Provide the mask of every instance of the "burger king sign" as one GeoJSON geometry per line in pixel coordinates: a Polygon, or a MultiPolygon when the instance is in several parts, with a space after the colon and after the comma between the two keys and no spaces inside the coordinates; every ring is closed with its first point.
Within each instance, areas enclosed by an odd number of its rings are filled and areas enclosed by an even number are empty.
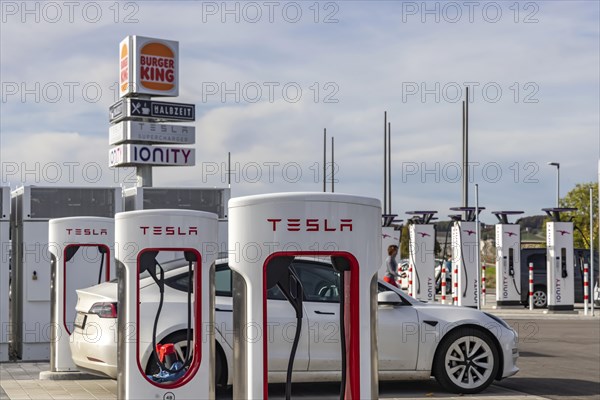
{"type": "Polygon", "coordinates": [[[120,70],[119,88],[121,97],[139,94],[157,96],[178,96],[178,54],[179,46],[178,42],[134,35],[125,38],[120,44],[119,48],[120,70]]]}

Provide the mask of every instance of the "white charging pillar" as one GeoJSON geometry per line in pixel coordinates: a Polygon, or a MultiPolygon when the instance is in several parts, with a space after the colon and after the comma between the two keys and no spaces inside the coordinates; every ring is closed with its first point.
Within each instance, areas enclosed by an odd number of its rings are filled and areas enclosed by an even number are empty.
{"type": "Polygon", "coordinates": [[[422,301],[433,302],[435,298],[435,229],[433,225],[429,223],[436,211],[411,211],[406,213],[413,216],[411,219],[413,223],[409,225],[409,286],[408,291],[410,296],[422,301]]]}
{"type": "MultiPolygon", "coordinates": [[[[209,275],[213,269],[216,256],[214,249],[218,239],[217,214],[197,211],[156,209],[118,213],[115,217],[115,241],[117,270],[119,281],[118,338],[118,376],[117,399],[154,399],[189,400],[214,398],[214,340],[213,321],[214,315],[213,284],[209,275]],[[190,346],[193,350],[193,359],[184,375],[172,382],[158,383],[147,376],[141,363],[144,353],[152,351],[152,331],[158,300],[154,300],[147,306],[140,302],[139,283],[139,270],[156,266],[143,264],[147,255],[160,259],[161,253],[168,254],[176,253],[183,257],[187,254],[193,256],[193,342],[190,346]]],[[[186,258],[181,265],[187,265],[186,258]]]]}
{"type": "Polygon", "coordinates": [[[70,340],[76,318],[77,289],[89,287],[112,279],[116,275],[113,261],[114,253],[114,222],[113,218],[93,217],[69,217],[49,220],[49,241],[48,245],[51,256],[51,325],[50,368],[51,372],[63,372],[78,371],[71,357],[70,340]]]}
{"type": "Polygon", "coordinates": [[[377,337],[376,332],[377,271],[381,263],[381,208],[379,200],[349,195],[325,193],[284,193],[234,198],[229,201],[229,264],[234,273],[234,369],[233,399],[268,399],[268,342],[263,334],[256,336],[255,340],[246,340],[242,334],[250,325],[265,333],[267,326],[266,288],[267,266],[274,268],[271,262],[281,257],[325,257],[330,261],[346,265],[349,269],[343,275],[346,352],[346,399],[378,399],[377,337]]]}
{"type": "Polygon", "coordinates": [[[393,227],[382,227],[381,230],[382,244],[381,249],[382,259],[383,261],[380,268],[378,272],[378,276],[381,280],[385,276],[387,271],[387,267],[385,261],[388,255],[388,246],[393,245],[400,246],[399,233],[398,231],[395,231],[393,227]]]}
{"type": "Polygon", "coordinates": [[[9,239],[10,207],[10,189],[7,187],[0,187],[0,297],[0,362],[9,361],[9,281],[10,273],[9,268],[11,243],[9,239]]]}
{"type": "Polygon", "coordinates": [[[522,214],[522,211],[496,211],[491,213],[498,217],[499,222],[495,227],[496,257],[496,307],[517,306],[521,306],[521,265],[520,254],[521,246],[520,225],[516,224],[508,223],[508,215],[522,214]]]}
{"type": "Polygon", "coordinates": [[[400,241],[402,225],[399,224],[403,221],[401,220],[395,220],[396,214],[382,214],[381,243],[382,264],[379,269],[378,274],[379,279],[383,279],[387,272],[387,267],[385,261],[388,256],[388,246],[393,245],[400,247],[400,241]]]}
{"type": "Polygon", "coordinates": [[[543,210],[553,219],[547,223],[547,271],[548,311],[572,311],[574,308],[574,260],[573,237],[573,223],[561,221],[560,215],[562,212],[577,211],[573,208],[548,208],[543,210]]]}
{"type": "MultiPolygon", "coordinates": [[[[477,308],[478,304],[478,300],[480,293],[480,283],[478,277],[478,260],[477,253],[479,250],[479,243],[477,243],[477,229],[475,219],[475,207],[457,207],[450,210],[465,212],[465,220],[455,220],[451,230],[452,240],[452,268],[453,272],[452,277],[452,290],[455,305],[477,308]]],[[[484,210],[484,207],[479,207],[479,211],[484,210]]]]}

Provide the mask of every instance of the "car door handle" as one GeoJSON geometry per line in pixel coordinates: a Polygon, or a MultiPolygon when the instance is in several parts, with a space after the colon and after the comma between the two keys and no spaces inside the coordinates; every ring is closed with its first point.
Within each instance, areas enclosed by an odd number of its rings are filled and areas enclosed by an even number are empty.
{"type": "Polygon", "coordinates": [[[317,314],[322,315],[335,315],[335,312],[326,312],[317,310],[313,311],[317,314]]]}
{"type": "Polygon", "coordinates": [[[217,307],[216,309],[215,307],[215,311],[224,312],[233,312],[233,310],[231,309],[222,309],[217,307]]]}

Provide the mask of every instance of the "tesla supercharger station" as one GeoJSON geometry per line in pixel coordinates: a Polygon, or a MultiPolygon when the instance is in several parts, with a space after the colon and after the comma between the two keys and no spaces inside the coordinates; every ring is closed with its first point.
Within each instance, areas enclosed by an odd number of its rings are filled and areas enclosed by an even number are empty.
{"type": "Polygon", "coordinates": [[[561,221],[561,212],[577,211],[573,208],[546,208],[542,209],[552,220],[546,223],[547,257],[547,273],[548,311],[572,311],[574,308],[574,259],[573,236],[573,222],[567,221],[561,221]]]}
{"type": "MultiPolygon", "coordinates": [[[[234,369],[233,399],[268,399],[268,340],[259,332],[266,332],[268,316],[266,297],[267,289],[277,286],[296,310],[296,338],[303,318],[302,294],[303,288],[292,266],[295,257],[315,257],[328,260],[339,273],[340,319],[340,336],[342,363],[341,396],[347,399],[378,399],[378,383],[376,322],[377,298],[377,271],[381,262],[381,208],[379,200],[349,195],[326,193],[282,193],[234,198],[229,201],[229,264],[234,273],[233,305],[234,311],[234,369]]],[[[291,363],[288,367],[288,382],[291,382],[295,346],[291,345],[290,355],[291,363]]]]}
{"type": "Polygon", "coordinates": [[[227,202],[231,196],[231,192],[230,188],[200,188],[178,187],[139,187],[134,187],[123,189],[124,207],[123,211],[129,211],[151,209],[183,209],[210,212],[218,214],[219,220],[219,231],[218,250],[219,258],[223,258],[227,257],[228,232],[227,209],[227,202]]]}
{"type": "Polygon", "coordinates": [[[419,300],[433,302],[435,298],[435,226],[429,223],[438,211],[411,211],[405,213],[412,216],[409,225],[409,295],[419,300]]]}
{"type": "Polygon", "coordinates": [[[146,399],[185,400],[214,398],[214,335],[213,331],[214,305],[214,264],[216,257],[213,248],[218,239],[217,214],[198,211],[157,209],[118,213],[115,218],[115,241],[117,272],[119,281],[118,340],[118,386],[117,399],[146,399]],[[164,271],[162,265],[165,261],[179,260],[189,268],[187,300],[184,307],[187,311],[188,349],[194,349],[176,362],[163,355],[162,349],[168,354],[167,343],[162,343],[153,331],[160,321],[161,311],[169,312],[168,292],[165,288],[164,271]],[[140,274],[151,277],[157,285],[158,300],[146,305],[140,299],[140,274]],[[148,376],[142,364],[143,354],[153,354],[156,360],[160,360],[160,373],[148,376]]]}
{"type": "Polygon", "coordinates": [[[497,217],[499,222],[495,227],[496,257],[496,308],[511,306],[521,306],[521,266],[520,253],[521,247],[520,224],[508,223],[508,215],[514,215],[523,214],[523,211],[495,211],[491,213],[497,217]]]}
{"type": "MultiPolygon", "coordinates": [[[[477,307],[479,294],[478,263],[477,253],[479,250],[479,245],[477,242],[477,235],[475,207],[455,207],[450,210],[465,212],[465,218],[463,219],[458,215],[453,216],[454,221],[451,232],[452,254],[452,287],[453,303],[458,306],[477,307]]],[[[479,211],[484,210],[484,207],[479,207],[479,211]]]]}
{"type": "Polygon", "coordinates": [[[49,249],[51,256],[51,337],[50,368],[51,372],[69,372],[78,370],[71,358],[70,340],[74,325],[81,322],[76,320],[77,289],[84,288],[108,281],[116,276],[113,260],[114,252],[114,219],[99,217],[69,217],[49,220],[49,249]]]}
{"type": "Polygon", "coordinates": [[[0,362],[4,362],[9,360],[9,302],[10,250],[9,229],[10,207],[10,189],[7,187],[0,187],[0,362]]]}

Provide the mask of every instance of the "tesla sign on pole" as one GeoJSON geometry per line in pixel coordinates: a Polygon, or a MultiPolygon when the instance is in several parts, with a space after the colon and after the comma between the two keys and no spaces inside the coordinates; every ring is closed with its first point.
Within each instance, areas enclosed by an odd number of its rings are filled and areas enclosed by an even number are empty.
{"type": "Polygon", "coordinates": [[[156,144],[190,145],[195,143],[195,127],[161,123],[166,122],[193,122],[195,118],[195,105],[165,101],[153,101],[150,96],[177,97],[179,92],[179,42],[132,35],[122,40],[119,46],[119,91],[121,99],[109,108],[109,118],[111,125],[109,132],[109,160],[109,167],[136,167],[137,186],[152,186],[152,166],[195,166],[195,149],[186,147],[154,146],[156,144]]]}

